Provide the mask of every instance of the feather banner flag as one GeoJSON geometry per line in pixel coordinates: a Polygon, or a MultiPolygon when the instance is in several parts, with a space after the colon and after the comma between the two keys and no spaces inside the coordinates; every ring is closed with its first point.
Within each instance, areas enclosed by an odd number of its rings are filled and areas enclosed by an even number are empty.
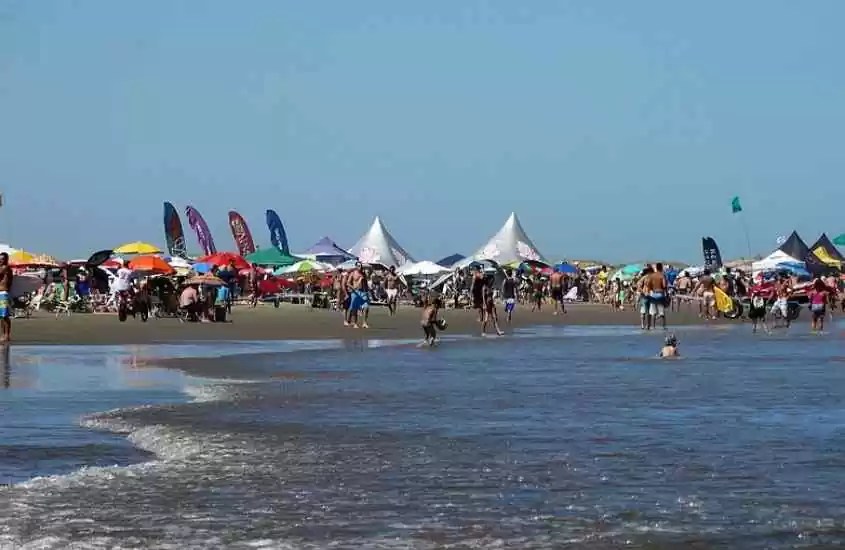
{"type": "Polygon", "coordinates": [[[186,217],[191,228],[196,232],[198,241],[203,251],[203,255],[207,256],[217,252],[212,235],[205,221],[198,211],[190,205],[186,209],[186,217]]]}

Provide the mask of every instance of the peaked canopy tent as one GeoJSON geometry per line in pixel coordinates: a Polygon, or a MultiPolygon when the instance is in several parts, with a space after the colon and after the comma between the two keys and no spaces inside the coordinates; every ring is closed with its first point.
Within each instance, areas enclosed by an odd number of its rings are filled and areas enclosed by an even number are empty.
{"type": "Polygon", "coordinates": [[[815,243],[809,247],[813,254],[820,262],[826,266],[840,269],[845,261],[845,257],[840,253],[824,232],[815,243]]]}
{"type": "Polygon", "coordinates": [[[464,255],[456,253],[441,259],[435,263],[439,265],[448,268],[450,268],[457,263],[465,259],[464,255]]]}
{"type": "Polygon", "coordinates": [[[348,252],[358,258],[362,263],[369,264],[377,263],[390,267],[401,267],[407,263],[414,262],[413,258],[398,243],[385,227],[380,218],[376,217],[371,227],[348,252]]]}
{"type": "Polygon", "coordinates": [[[499,264],[503,264],[527,262],[539,262],[547,265],[551,265],[538,250],[526,233],[515,213],[511,214],[499,231],[492,237],[474,254],[455,265],[454,267],[466,267],[475,261],[484,260],[492,260],[499,264]]]}
{"type": "Polygon", "coordinates": [[[798,262],[804,262],[810,252],[810,249],[797,233],[795,230],[789,237],[778,249],[798,262]]]}
{"type": "Polygon", "coordinates": [[[329,237],[324,237],[306,251],[298,255],[301,257],[333,265],[337,265],[354,258],[352,254],[341,248],[329,237]]]}

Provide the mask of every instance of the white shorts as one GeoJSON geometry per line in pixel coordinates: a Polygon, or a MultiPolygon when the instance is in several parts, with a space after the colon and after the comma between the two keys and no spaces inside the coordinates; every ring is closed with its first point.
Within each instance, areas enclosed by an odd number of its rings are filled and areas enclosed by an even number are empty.
{"type": "Polygon", "coordinates": [[[788,299],[780,298],[775,301],[771,309],[771,313],[775,313],[776,311],[780,310],[781,314],[783,318],[788,318],[788,299]]]}
{"type": "Polygon", "coordinates": [[[391,301],[397,299],[398,295],[398,289],[386,289],[387,300],[391,301]]]}
{"type": "Polygon", "coordinates": [[[703,299],[706,306],[710,306],[715,304],[715,293],[710,291],[706,291],[702,293],[702,295],[703,299]]]}

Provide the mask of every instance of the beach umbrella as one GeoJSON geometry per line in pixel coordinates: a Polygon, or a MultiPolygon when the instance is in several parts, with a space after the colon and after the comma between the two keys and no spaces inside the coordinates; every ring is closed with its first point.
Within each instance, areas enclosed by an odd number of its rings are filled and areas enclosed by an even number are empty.
{"type": "Polygon", "coordinates": [[[248,262],[259,265],[278,267],[289,266],[301,260],[301,258],[295,257],[285,254],[275,247],[269,247],[271,248],[261,249],[244,257],[248,262]]]}
{"type": "Polygon", "coordinates": [[[54,257],[44,254],[33,254],[23,251],[18,251],[9,257],[9,264],[13,267],[21,267],[54,268],[60,267],[61,263],[57,261],[54,257]]]}
{"type": "Polygon", "coordinates": [[[187,280],[186,284],[192,285],[219,286],[224,286],[226,283],[221,279],[212,275],[198,275],[187,280]]]}
{"type": "Polygon", "coordinates": [[[429,261],[422,261],[404,265],[396,271],[401,275],[414,276],[432,276],[441,274],[450,270],[436,263],[429,261]]]}
{"type": "Polygon", "coordinates": [[[192,266],[193,271],[200,274],[208,273],[215,266],[205,263],[197,263],[192,266]]]}
{"type": "Polygon", "coordinates": [[[214,266],[229,266],[233,261],[237,270],[248,268],[250,267],[250,263],[240,255],[230,252],[221,252],[202,257],[198,259],[198,262],[214,266]]]}
{"type": "Polygon", "coordinates": [[[113,251],[109,249],[96,252],[91,255],[85,263],[89,268],[93,268],[102,265],[109,260],[113,253],[113,251]]]}
{"type": "Polygon", "coordinates": [[[578,268],[571,264],[565,262],[556,265],[554,270],[560,273],[564,273],[573,274],[578,272],[578,268]]]}
{"type": "Polygon", "coordinates": [[[148,255],[142,255],[136,257],[129,262],[129,266],[132,270],[146,272],[165,274],[171,274],[175,273],[175,269],[168,264],[164,259],[158,256],[148,255]]]}
{"type": "Polygon", "coordinates": [[[304,260],[288,266],[279,268],[272,273],[276,276],[285,275],[294,275],[315,272],[323,272],[331,269],[331,266],[314,261],[308,260],[304,260]]]}
{"type": "Polygon", "coordinates": [[[136,254],[156,254],[162,251],[154,245],[136,240],[136,242],[128,243],[114,249],[114,253],[121,254],[127,254],[131,255],[136,254]]]}

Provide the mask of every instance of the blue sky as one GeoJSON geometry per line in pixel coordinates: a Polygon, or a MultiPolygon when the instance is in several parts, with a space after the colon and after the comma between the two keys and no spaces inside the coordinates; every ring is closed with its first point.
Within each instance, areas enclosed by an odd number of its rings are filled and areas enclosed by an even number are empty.
{"type": "Polygon", "coordinates": [[[549,257],[596,257],[616,261],[658,256],[698,261],[701,235],[714,235],[727,258],[747,252],[741,223],[729,213],[731,196],[741,195],[755,252],[766,252],[795,227],[810,242],[823,230],[834,236],[845,229],[842,213],[845,134],[844,2],[838,1],[648,2],[478,1],[156,1],[144,2],[7,0],[0,3],[0,187],[6,203],[0,214],[0,241],[66,258],[137,239],[163,243],[162,202],[196,206],[208,222],[220,248],[235,248],[225,218],[230,208],[244,214],[258,243],[268,245],[263,210],[274,207],[283,218],[293,250],[305,248],[325,234],[350,247],[378,214],[399,242],[415,257],[436,259],[454,252],[472,253],[515,211],[540,250],[549,257]]]}

